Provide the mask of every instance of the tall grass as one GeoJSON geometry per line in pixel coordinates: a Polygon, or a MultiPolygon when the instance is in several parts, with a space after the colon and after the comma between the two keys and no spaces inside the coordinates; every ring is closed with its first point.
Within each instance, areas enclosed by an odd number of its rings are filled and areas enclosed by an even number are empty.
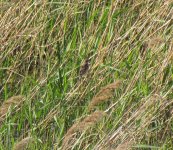
{"type": "Polygon", "coordinates": [[[164,149],[162,150],[172,149],[173,145],[172,141],[173,83],[173,4],[171,0],[160,0],[156,1],[148,0],[123,0],[119,1],[109,0],[60,1],[54,0],[34,1],[12,0],[7,1],[3,0],[0,3],[0,149],[5,150],[10,150],[24,142],[31,149],[72,149],[76,150],[95,149],[164,149]],[[33,137],[35,142],[27,142],[28,137],[33,137]],[[18,99],[15,95],[24,95],[18,99]],[[99,115],[107,113],[106,117],[99,115]],[[121,81],[120,86],[118,81],[121,81]]]}

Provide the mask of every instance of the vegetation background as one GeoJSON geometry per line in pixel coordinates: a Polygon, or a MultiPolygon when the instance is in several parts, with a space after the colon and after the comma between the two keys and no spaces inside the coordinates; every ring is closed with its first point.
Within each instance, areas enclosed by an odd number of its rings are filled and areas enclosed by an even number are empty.
{"type": "Polygon", "coordinates": [[[66,150],[70,149],[77,150],[112,150],[141,149],[159,149],[164,150],[173,149],[173,110],[173,0],[167,0],[67,0],[1,0],[0,5],[0,117],[0,150],[21,150],[26,148],[34,150],[48,150],[59,149],[66,150]]]}

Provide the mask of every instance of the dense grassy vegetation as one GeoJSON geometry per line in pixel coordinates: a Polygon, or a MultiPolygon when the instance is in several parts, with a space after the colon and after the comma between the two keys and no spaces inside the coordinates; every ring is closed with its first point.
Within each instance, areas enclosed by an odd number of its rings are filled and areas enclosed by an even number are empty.
{"type": "Polygon", "coordinates": [[[21,149],[29,145],[29,149],[40,150],[62,149],[87,150],[93,149],[100,150],[105,150],[146,149],[160,149],[164,150],[173,149],[173,60],[173,4],[171,0],[159,0],[155,1],[151,0],[122,0],[118,1],[112,0],[68,0],[64,1],[52,0],[33,1],[17,0],[2,0],[0,7],[0,42],[1,46],[0,51],[0,150],[21,149]]]}

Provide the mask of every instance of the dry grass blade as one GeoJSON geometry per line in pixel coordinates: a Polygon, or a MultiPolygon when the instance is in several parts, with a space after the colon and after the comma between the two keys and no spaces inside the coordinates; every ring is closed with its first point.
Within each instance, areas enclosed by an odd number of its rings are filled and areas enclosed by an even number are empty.
{"type": "Polygon", "coordinates": [[[25,150],[32,141],[33,143],[33,138],[31,137],[27,137],[23,139],[22,140],[15,144],[13,150],[25,150]]]}
{"type": "Polygon", "coordinates": [[[4,119],[5,117],[8,112],[8,111],[12,105],[14,108],[15,106],[19,106],[23,100],[25,98],[23,96],[19,95],[18,96],[14,96],[10,98],[3,103],[0,108],[0,124],[4,119]]]}
{"type": "Polygon", "coordinates": [[[113,96],[112,90],[113,90],[119,87],[121,82],[120,81],[116,81],[116,82],[110,84],[102,88],[91,101],[89,105],[89,110],[91,110],[98,104],[102,102],[106,101],[113,96]]]}
{"type": "Polygon", "coordinates": [[[104,116],[105,116],[105,113],[102,111],[97,111],[93,113],[87,117],[82,121],[78,123],[76,123],[73,125],[72,126],[67,132],[64,138],[63,143],[63,148],[66,149],[66,148],[69,144],[69,142],[73,136],[77,131],[81,132],[86,130],[88,128],[95,124],[104,116]]]}

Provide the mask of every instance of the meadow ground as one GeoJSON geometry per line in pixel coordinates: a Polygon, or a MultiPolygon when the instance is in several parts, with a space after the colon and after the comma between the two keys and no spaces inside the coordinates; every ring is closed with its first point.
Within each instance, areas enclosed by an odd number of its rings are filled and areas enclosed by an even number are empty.
{"type": "Polygon", "coordinates": [[[63,0],[42,0],[38,1],[16,0],[1,0],[0,5],[0,150],[21,150],[27,148],[33,150],[94,150],[124,150],[129,149],[150,150],[154,149],[167,150],[173,150],[173,30],[173,0],[167,0],[63,0]]]}

